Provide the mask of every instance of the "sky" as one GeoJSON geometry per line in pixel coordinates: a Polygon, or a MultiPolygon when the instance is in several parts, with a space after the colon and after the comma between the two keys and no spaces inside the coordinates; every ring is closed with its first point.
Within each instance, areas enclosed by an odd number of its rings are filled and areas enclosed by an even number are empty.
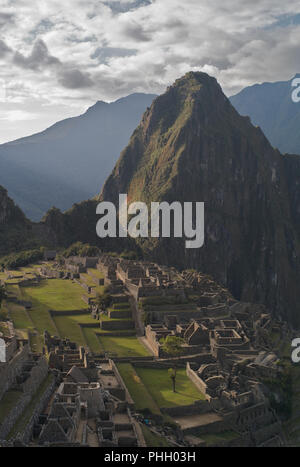
{"type": "Polygon", "coordinates": [[[258,82],[288,80],[300,71],[300,0],[258,0],[102,0],[0,0],[0,143],[38,132],[59,120],[80,114],[98,100],[111,101],[134,92],[162,93],[168,85],[188,71],[204,71],[216,77],[228,96],[247,86],[258,82]]]}

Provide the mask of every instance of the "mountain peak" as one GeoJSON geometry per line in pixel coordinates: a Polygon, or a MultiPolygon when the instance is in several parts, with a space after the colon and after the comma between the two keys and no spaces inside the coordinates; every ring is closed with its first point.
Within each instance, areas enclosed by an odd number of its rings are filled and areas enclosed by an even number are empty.
{"type": "Polygon", "coordinates": [[[104,101],[98,100],[96,103],[87,109],[86,114],[89,113],[97,111],[109,105],[108,103],[104,101]]]}
{"type": "MultiPolygon", "coordinates": [[[[205,202],[205,246],[201,249],[189,252],[185,249],[182,239],[142,239],[140,245],[149,258],[184,268],[198,268],[215,277],[230,289],[236,298],[248,301],[265,303],[276,312],[286,316],[299,306],[291,297],[298,286],[296,279],[290,285],[287,293],[285,276],[293,277],[293,257],[300,255],[298,245],[287,245],[286,238],[297,238],[289,212],[289,197],[286,186],[283,156],[271,146],[261,130],[252,125],[249,118],[241,117],[223,93],[216,80],[204,73],[191,72],[176,81],[165,93],[154,100],[150,109],[146,111],[142,120],[122,154],[113,172],[104,185],[100,199],[118,204],[118,193],[128,193],[128,202],[141,201],[148,203],[165,201],[196,202],[205,202]],[[278,211],[285,214],[278,216],[278,211]]],[[[296,275],[300,281],[300,271],[296,275]]]]}

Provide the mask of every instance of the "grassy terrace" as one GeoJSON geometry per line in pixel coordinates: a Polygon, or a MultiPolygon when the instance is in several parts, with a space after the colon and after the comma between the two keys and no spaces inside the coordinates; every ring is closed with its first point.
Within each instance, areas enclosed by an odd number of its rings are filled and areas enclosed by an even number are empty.
{"type": "Polygon", "coordinates": [[[22,288],[22,299],[32,302],[32,308],[27,312],[33,322],[36,329],[42,334],[46,328],[52,335],[57,333],[57,328],[55,320],[53,320],[48,310],[63,311],[70,310],[78,310],[86,308],[86,306],[82,299],[82,289],[79,285],[66,280],[54,279],[50,280],[45,280],[38,286],[22,288]]]}
{"type": "Polygon", "coordinates": [[[149,356],[149,353],[135,336],[114,337],[110,336],[102,335],[98,335],[101,347],[105,352],[109,352],[110,354],[114,354],[119,357],[145,357],[149,356]]]}
{"type": "MultiPolygon", "coordinates": [[[[42,351],[42,335],[46,329],[50,334],[68,338],[80,345],[88,346],[93,353],[107,353],[121,357],[140,357],[149,356],[148,352],[135,336],[135,329],[118,331],[118,321],[121,329],[125,321],[132,322],[132,317],[128,318],[129,303],[112,304],[111,311],[120,311],[121,318],[110,318],[106,315],[102,315],[101,320],[110,321],[115,325],[113,330],[101,330],[100,323],[92,319],[87,310],[87,304],[81,299],[85,292],[80,285],[70,280],[55,279],[43,280],[36,286],[19,287],[18,285],[8,285],[8,292],[20,300],[31,302],[32,306],[29,310],[13,302],[3,303],[1,311],[3,316],[8,312],[18,332],[29,332],[29,339],[32,350],[38,352],[42,351]],[[110,332],[120,332],[120,337],[111,336],[110,332]],[[79,310],[83,311],[79,314],[71,313],[79,310]],[[93,327],[83,327],[87,324],[93,327]],[[121,313],[124,312],[124,319],[121,313]]],[[[85,279],[89,283],[93,283],[95,292],[102,292],[104,287],[96,286],[92,281],[92,277],[86,273],[81,280],[85,279]]],[[[95,269],[89,269],[94,276],[99,278],[104,277],[102,273],[95,269]]],[[[33,269],[29,267],[15,273],[17,274],[32,273],[33,269]]]]}
{"type": "Polygon", "coordinates": [[[100,329],[101,328],[94,326],[96,327],[92,328],[82,327],[81,330],[86,343],[91,351],[92,352],[96,354],[100,354],[104,352],[104,350],[100,343],[97,333],[99,333],[100,329]]]}
{"type": "Polygon", "coordinates": [[[168,408],[169,407],[189,405],[193,404],[196,400],[205,400],[205,396],[199,392],[194,384],[187,377],[185,369],[181,369],[177,370],[176,387],[176,394],[172,390],[172,382],[167,370],[161,369],[156,369],[140,368],[136,367],[136,372],[146,387],[156,403],[160,407],[168,408]]]}
{"type": "Polygon", "coordinates": [[[81,329],[80,324],[94,324],[95,321],[91,318],[90,314],[82,314],[80,315],[74,315],[68,316],[64,315],[58,316],[54,316],[53,319],[58,330],[60,336],[68,338],[72,341],[76,342],[80,345],[86,345],[85,338],[84,340],[84,335],[81,329]]]}
{"type": "Polygon", "coordinates": [[[7,302],[6,304],[6,308],[7,308],[14,323],[14,327],[17,329],[33,329],[34,325],[26,309],[22,306],[12,302],[7,302]]]}
{"type": "Polygon", "coordinates": [[[23,413],[19,418],[11,431],[8,436],[8,439],[15,437],[18,433],[22,433],[26,427],[29,422],[32,415],[35,407],[52,381],[53,375],[49,374],[41,384],[31,401],[23,413]]]}
{"type": "Polygon", "coordinates": [[[90,275],[86,273],[81,273],[80,275],[80,279],[81,283],[83,283],[91,287],[96,287],[96,285],[91,275],[90,275]]]}
{"type": "Polygon", "coordinates": [[[191,381],[187,377],[184,369],[177,370],[176,394],[172,390],[172,383],[167,369],[153,369],[134,367],[130,364],[124,363],[119,363],[118,369],[128,389],[128,390],[136,405],[137,410],[142,410],[149,409],[152,413],[156,414],[160,413],[160,408],[165,408],[179,406],[191,405],[196,401],[205,399],[204,395],[200,393],[191,381]]]}
{"type": "Polygon", "coordinates": [[[68,280],[56,279],[44,280],[39,286],[30,287],[26,287],[24,295],[30,300],[34,300],[48,309],[59,311],[76,310],[87,308],[81,298],[83,294],[82,289],[79,285],[68,280]]]}
{"type": "Polygon", "coordinates": [[[20,391],[17,391],[11,390],[6,392],[0,402],[0,425],[6,417],[7,417],[10,412],[16,405],[18,401],[21,397],[23,393],[20,391]]]}
{"type": "Polygon", "coordinates": [[[117,366],[120,374],[123,379],[126,386],[131,396],[135,403],[137,410],[142,411],[146,409],[150,410],[154,414],[160,415],[161,413],[159,408],[141,379],[137,374],[133,366],[129,363],[119,363],[117,366]]]}
{"type": "Polygon", "coordinates": [[[88,272],[98,279],[103,279],[104,277],[103,273],[97,269],[91,268],[90,269],[89,267],[88,272]]]}

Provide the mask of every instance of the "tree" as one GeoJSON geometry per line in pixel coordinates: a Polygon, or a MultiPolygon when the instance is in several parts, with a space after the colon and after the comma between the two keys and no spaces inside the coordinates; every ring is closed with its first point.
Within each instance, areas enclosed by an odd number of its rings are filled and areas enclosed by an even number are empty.
{"type": "Polygon", "coordinates": [[[99,295],[97,295],[96,300],[96,304],[102,309],[100,310],[105,310],[110,306],[111,302],[111,295],[105,291],[103,294],[99,295]]]}
{"type": "Polygon", "coordinates": [[[1,308],[1,304],[3,300],[7,297],[6,291],[4,286],[0,285],[0,306],[1,308]]]}
{"type": "MultiPolygon", "coordinates": [[[[163,351],[168,355],[172,357],[174,357],[179,356],[182,352],[182,347],[185,341],[181,338],[176,336],[172,336],[170,335],[165,338],[161,340],[162,348],[163,351]]],[[[177,367],[176,360],[174,360],[173,368],[169,370],[170,377],[172,381],[173,390],[174,394],[176,391],[176,387],[177,367]]]]}

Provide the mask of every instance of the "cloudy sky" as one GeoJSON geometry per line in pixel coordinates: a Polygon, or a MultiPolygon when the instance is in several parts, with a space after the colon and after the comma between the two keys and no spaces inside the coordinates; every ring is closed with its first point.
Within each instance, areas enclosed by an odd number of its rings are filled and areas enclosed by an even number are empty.
{"type": "Polygon", "coordinates": [[[300,71],[300,0],[258,0],[81,0],[0,0],[0,143],[40,131],[58,120],[81,113],[98,100],[110,101],[133,92],[160,93],[177,78],[189,70],[201,70],[213,75],[218,79],[227,95],[235,93],[247,85],[267,81],[288,80],[300,71]]]}

